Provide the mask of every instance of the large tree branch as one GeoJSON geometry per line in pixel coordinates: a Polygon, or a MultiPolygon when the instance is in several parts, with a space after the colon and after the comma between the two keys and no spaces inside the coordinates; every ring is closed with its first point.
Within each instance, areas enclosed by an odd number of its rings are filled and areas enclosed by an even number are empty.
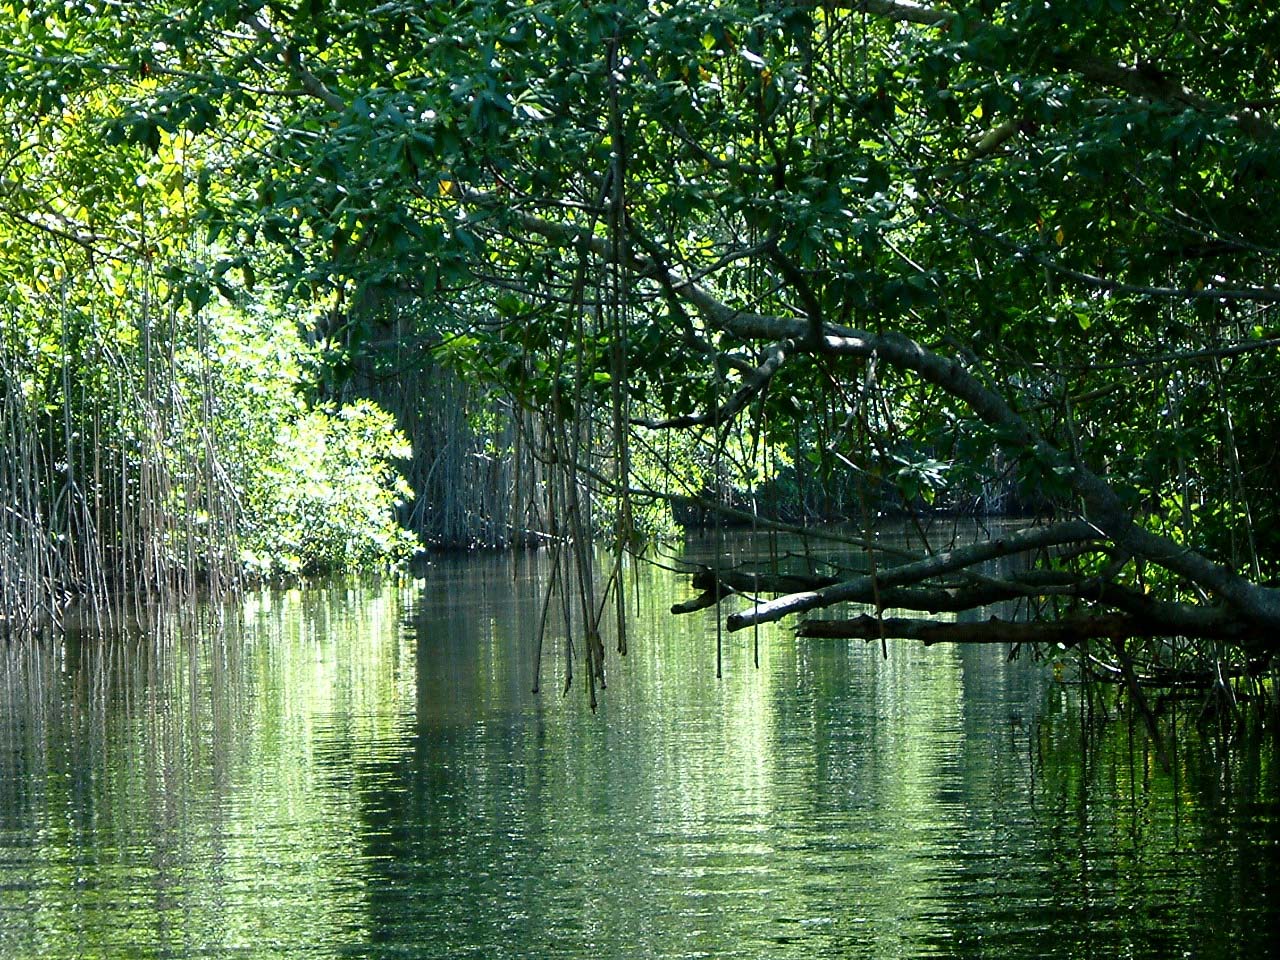
{"type": "MultiPolygon", "coordinates": [[[[828,324],[819,347],[827,353],[865,358],[876,357],[885,364],[914,373],[965,404],[984,422],[1007,436],[1011,445],[1029,449],[1037,460],[1056,473],[1082,498],[1085,520],[1127,552],[1158,564],[1221,598],[1257,626],[1280,630],[1280,589],[1259,586],[1192,549],[1137,525],[1119,495],[1082,461],[1050,444],[998,393],[985,385],[956,360],[936,353],[898,332],[881,334],[828,324]]],[[[729,306],[704,287],[633,252],[629,266],[638,276],[660,279],[664,286],[698,310],[709,325],[743,339],[792,340],[798,344],[809,344],[809,319],[766,315],[729,306]]],[[[586,244],[607,255],[608,239],[568,225],[546,221],[520,210],[506,212],[512,225],[565,245],[586,244]]],[[[476,202],[487,200],[487,194],[468,194],[476,202]]]]}
{"type": "Polygon", "coordinates": [[[1011,535],[973,544],[861,576],[827,587],[790,594],[755,606],[727,618],[726,624],[731,631],[781,619],[791,614],[844,602],[866,602],[865,598],[885,588],[915,584],[942,574],[967,569],[990,560],[1051,546],[1094,539],[1098,533],[1084,521],[1069,521],[1023,530],[1011,535]]]}
{"type": "MultiPolygon", "coordinates": [[[[915,586],[883,587],[869,582],[865,591],[846,598],[846,602],[878,606],[884,609],[901,609],[932,613],[969,611],[1001,602],[1027,597],[1037,597],[1053,594],[1073,596],[1080,592],[1078,578],[1064,574],[1047,577],[1017,576],[1001,580],[993,579],[966,586],[915,586]]],[[[691,579],[692,586],[703,591],[702,597],[748,594],[754,597],[764,594],[790,594],[821,589],[841,583],[840,578],[834,576],[758,573],[742,570],[716,572],[708,570],[696,573],[691,579]]],[[[672,613],[681,613],[701,606],[686,607],[687,602],[673,606],[672,613]]]]}
{"type": "Polygon", "coordinates": [[[633,424],[653,429],[669,429],[711,425],[719,428],[731,422],[747,405],[750,401],[762,392],[785,361],[789,352],[794,350],[795,344],[789,340],[773,344],[766,348],[766,357],[764,362],[750,374],[734,395],[712,413],[691,414],[666,420],[632,419],[633,424]]]}
{"type": "MultiPolygon", "coordinates": [[[[1280,629],[1280,590],[1253,585],[1233,571],[1170,539],[1146,530],[1134,523],[1127,507],[1106,482],[1083,463],[1048,443],[997,393],[984,385],[955,360],[941,356],[899,333],[878,334],[829,326],[823,347],[833,353],[864,357],[876,356],[889,365],[912,371],[965,403],[987,424],[1003,431],[1019,445],[1031,449],[1039,461],[1058,472],[1084,501],[1085,517],[1122,548],[1162,566],[1218,595],[1260,626],[1280,629]]],[[[742,337],[780,338],[789,335],[801,339],[808,325],[805,320],[766,316],[731,308],[697,285],[685,285],[682,290],[710,321],[742,337]]]]}
{"type": "MultiPolygon", "coordinates": [[[[1187,633],[1199,636],[1222,636],[1235,621],[1227,609],[1156,600],[1150,596],[1102,579],[1079,576],[1066,571],[1037,569],[1018,572],[998,579],[982,577],[962,586],[912,586],[884,587],[868,584],[865,592],[847,597],[846,602],[935,614],[971,611],[1012,600],[1053,596],[1073,599],[1127,613],[1165,635],[1187,633]]],[[[832,586],[844,581],[834,576],[790,573],[770,574],[739,568],[728,572],[702,568],[692,575],[691,586],[704,592],[696,599],[672,607],[673,614],[708,607],[727,595],[793,594],[832,586]]]]}
{"type": "Polygon", "coordinates": [[[283,62],[299,83],[306,94],[324,103],[331,109],[337,112],[344,112],[348,106],[347,101],[337,93],[327,87],[304,63],[299,50],[283,41],[258,16],[252,16],[247,19],[248,24],[260,38],[272,45],[277,45],[283,47],[283,62]]]}
{"type": "MultiPolygon", "coordinates": [[[[809,619],[797,624],[797,635],[810,638],[856,639],[872,640],[889,639],[917,639],[928,645],[945,642],[956,643],[1048,643],[1071,647],[1089,639],[1121,640],[1138,637],[1158,637],[1168,631],[1164,624],[1148,622],[1138,616],[1113,615],[1074,617],[1056,621],[1018,622],[993,617],[985,621],[967,622],[945,622],[908,618],[882,618],[866,615],[844,620],[809,619]]],[[[1219,629],[1196,634],[1206,638],[1240,640],[1244,627],[1224,622],[1219,629]]]]}

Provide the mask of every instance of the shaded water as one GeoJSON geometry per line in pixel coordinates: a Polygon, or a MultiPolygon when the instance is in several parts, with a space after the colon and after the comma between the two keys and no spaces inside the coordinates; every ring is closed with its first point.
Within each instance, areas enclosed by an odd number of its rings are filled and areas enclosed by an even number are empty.
{"type": "Polygon", "coordinates": [[[548,653],[544,692],[530,695],[542,561],[484,557],[438,561],[420,584],[342,585],[254,595],[243,608],[201,611],[179,635],[0,649],[0,958],[327,957],[1264,957],[1280,916],[1280,782],[1271,738],[1223,747],[1182,724],[1173,771],[1165,773],[1132,726],[1087,717],[1077,691],[1037,664],[1007,661],[1002,650],[878,646],[793,639],[785,629],[761,630],[757,670],[751,633],[724,636],[724,678],[715,679],[715,614],[671,618],[665,611],[689,589],[669,572],[642,568],[629,657],[611,660],[610,687],[593,717],[579,688],[561,699],[556,660],[548,653]]]}

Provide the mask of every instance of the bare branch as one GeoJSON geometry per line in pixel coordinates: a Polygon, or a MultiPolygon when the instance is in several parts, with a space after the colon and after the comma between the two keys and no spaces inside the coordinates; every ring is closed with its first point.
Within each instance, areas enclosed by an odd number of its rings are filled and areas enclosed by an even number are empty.
{"type": "Polygon", "coordinates": [[[795,344],[789,340],[770,345],[766,350],[766,361],[755,369],[735,394],[713,413],[692,414],[660,421],[636,418],[631,421],[634,425],[642,426],[652,429],[668,429],[710,425],[722,426],[728,423],[742,411],[750,401],[762,392],[785,361],[788,353],[795,349],[795,344]]]}
{"type": "MultiPolygon", "coordinates": [[[[1121,640],[1138,637],[1157,637],[1167,632],[1164,627],[1130,615],[1114,615],[1075,617],[1057,621],[1017,622],[993,617],[987,620],[971,622],[943,622],[910,618],[881,618],[863,615],[847,620],[806,620],[797,625],[797,636],[812,638],[880,640],[884,638],[921,640],[926,646],[938,643],[1005,643],[1009,644],[1040,643],[1072,647],[1087,639],[1121,640]]],[[[1207,637],[1238,640],[1243,630],[1224,622],[1219,632],[1201,634],[1207,637]]]]}
{"type": "Polygon", "coordinates": [[[259,37],[270,42],[284,45],[285,51],[284,62],[300,83],[303,89],[308,95],[321,101],[334,110],[340,112],[345,111],[348,106],[347,101],[330,89],[312,73],[302,61],[300,52],[288,45],[284,44],[262,20],[256,17],[250,17],[247,22],[259,37]]]}
{"type": "Polygon", "coordinates": [[[945,573],[966,569],[993,559],[1065,543],[1085,541],[1097,538],[1098,533],[1091,525],[1082,521],[1069,521],[1040,527],[1033,527],[1008,536],[977,543],[865,575],[831,586],[787,595],[771,601],[757,604],[749,610],[730,616],[725,623],[731,631],[781,619],[791,614],[848,601],[866,602],[864,598],[886,588],[918,583],[945,573]]]}

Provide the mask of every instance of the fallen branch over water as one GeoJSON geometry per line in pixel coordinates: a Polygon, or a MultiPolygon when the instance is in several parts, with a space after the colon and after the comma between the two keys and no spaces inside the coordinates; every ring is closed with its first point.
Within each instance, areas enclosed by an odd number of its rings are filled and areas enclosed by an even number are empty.
{"type": "MultiPolygon", "coordinates": [[[[797,624],[797,635],[810,638],[856,639],[872,640],[889,639],[917,639],[927,646],[939,643],[962,643],[1055,644],[1070,648],[1090,638],[1117,640],[1158,637],[1167,634],[1167,626],[1136,616],[1117,614],[1112,615],[1072,617],[1056,621],[1019,622],[993,617],[983,621],[963,622],[943,622],[913,618],[880,618],[864,615],[849,619],[808,619],[797,624]]],[[[1238,639],[1240,630],[1225,625],[1206,636],[1216,639],[1238,639]]]]}

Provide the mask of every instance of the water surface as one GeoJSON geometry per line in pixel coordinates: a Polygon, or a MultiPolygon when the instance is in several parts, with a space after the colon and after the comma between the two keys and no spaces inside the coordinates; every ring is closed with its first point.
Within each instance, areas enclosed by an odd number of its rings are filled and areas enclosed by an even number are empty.
{"type": "Polygon", "coordinates": [[[1104,720],[1045,665],[1007,659],[1004,649],[944,648],[797,640],[784,628],[722,636],[722,678],[716,679],[716,617],[709,611],[674,619],[666,610],[690,591],[663,569],[640,569],[628,658],[611,657],[608,689],[593,716],[580,686],[562,698],[554,650],[543,658],[543,692],[531,694],[544,558],[441,558],[416,582],[346,583],[251,595],[243,606],[195,611],[181,628],[0,649],[0,958],[335,957],[1265,957],[1280,916],[1280,796],[1273,733],[1225,745],[1182,719],[1168,772],[1121,711],[1104,720]]]}

